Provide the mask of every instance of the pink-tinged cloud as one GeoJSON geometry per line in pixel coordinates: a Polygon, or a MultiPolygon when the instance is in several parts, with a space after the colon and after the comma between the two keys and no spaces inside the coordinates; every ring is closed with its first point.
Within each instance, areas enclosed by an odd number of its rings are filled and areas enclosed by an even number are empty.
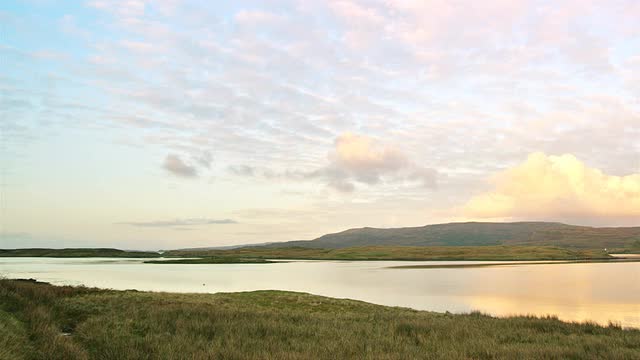
{"type": "Polygon", "coordinates": [[[332,161],[339,166],[357,173],[364,173],[371,172],[375,173],[389,171],[398,170],[407,164],[407,160],[404,154],[392,146],[379,143],[369,137],[350,133],[346,133],[335,139],[335,151],[328,155],[332,161]]]}
{"type": "Polygon", "coordinates": [[[170,173],[177,176],[184,177],[197,177],[197,169],[193,166],[186,163],[177,155],[173,154],[170,154],[166,156],[163,164],[163,168],[170,173]]]}
{"type": "Polygon", "coordinates": [[[355,189],[353,181],[371,185],[379,183],[383,178],[387,181],[416,181],[428,188],[435,187],[437,172],[432,169],[423,168],[412,163],[402,151],[393,145],[386,144],[377,139],[366,136],[349,133],[345,133],[337,137],[334,142],[334,149],[330,151],[328,157],[330,164],[318,172],[328,178],[330,187],[343,192],[349,192],[355,189]]]}
{"type": "Polygon", "coordinates": [[[601,170],[587,166],[573,155],[549,156],[543,153],[532,153],[525,162],[498,174],[492,179],[494,190],[474,196],[464,207],[465,216],[485,218],[616,218],[640,218],[640,174],[633,174],[625,176],[616,176],[605,174],[601,170]]]}

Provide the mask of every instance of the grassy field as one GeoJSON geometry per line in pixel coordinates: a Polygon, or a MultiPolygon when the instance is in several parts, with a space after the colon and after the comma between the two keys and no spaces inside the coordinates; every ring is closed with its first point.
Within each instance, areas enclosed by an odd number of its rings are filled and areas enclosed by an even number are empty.
{"type": "Polygon", "coordinates": [[[562,359],[635,359],[640,358],[640,330],[626,330],[614,325],[603,327],[593,324],[565,323],[553,318],[518,317],[494,318],[477,313],[465,315],[444,314],[381,306],[357,301],[335,299],[300,293],[273,291],[209,294],[183,294],[118,291],[54,286],[30,281],[0,280],[0,359],[301,359],[441,359],[492,359],[499,358],[562,359]]]}
{"type": "Polygon", "coordinates": [[[638,239],[631,243],[628,247],[624,248],[619,248],[613,249],[612,248],[611,253],[617,253],[624,254],[622,253],[633,254],[640,254],[640,238],[638,238],[638,239]]]}
{"type": "Polygon", "coordinates": [[[606,259],[610,256],[602,250],[569,249],[557,247],[541,246],[448,246],[411,247],[407,246],[367,246],[360,247],[333,249],[319,249],[298,247],[286,248],[270,248],[262,247],[227,250],[185,251],[169,251],[166,255],[175,256],[192,257],[239,258],[288,259],[348,260],[566,260],[589,259],[606,259]]]}
{"type": "Polygon", "coordinates": [[[58,249],[36,248],[24,248],[22,249],[0,249],[0,257],[124,257],[128,258],[137,257],[144,258],[161,256],[156,252],[134,251],[128,251],[110,248],[74,248],[58,249]]]}

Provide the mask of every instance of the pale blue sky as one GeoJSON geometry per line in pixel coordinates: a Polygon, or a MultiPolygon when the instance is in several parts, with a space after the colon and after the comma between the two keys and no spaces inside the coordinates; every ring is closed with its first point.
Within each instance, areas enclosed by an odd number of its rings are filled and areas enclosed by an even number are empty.
{"type": "Polygon", "coordinates": [[[0,247],[35,246],[110,246],[153,249],[308,239],[327,233],[360,226],[388,227],[471,220],[550,220],[592,225],[640,225],[640,4],[636,1],[340,1],[289,0],[273,1],[59,1],[33,0],[0,2],[0,95],[2,203],[0,210],[0,247]]]}

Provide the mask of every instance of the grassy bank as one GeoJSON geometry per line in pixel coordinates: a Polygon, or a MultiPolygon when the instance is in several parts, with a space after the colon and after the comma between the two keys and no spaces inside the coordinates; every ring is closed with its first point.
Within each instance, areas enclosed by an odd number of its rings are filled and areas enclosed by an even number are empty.
{"type": "MultiPolygon", "coordinates": [[[[335,260],[484,260],[519,260],[579,260],[610,259],[609,255],[601,249],[572,249],[550,246],[364,246],[348,248],[328,249],[297,247],[280,248],[266,247],[248,247],[229,250],[173,250],[164,252],[161,256],[170,257],[199,258],[197,259],[153,260],[146,261],[152,263],[174,264],[268,263],[267,259],[335,260]]],[[[34,249],[0,249],[0,257],[84,257],[159,258],[161,254],[154,252],[128,251],[113,249],[94,249],[90,248],[50,249],[32,248],[34,249]]]]}
{"type": "Polygon", "coordinates": [[[110,248],[73,248],[59,249],[37,248],[25,248],[21,249],[0,249],[0,257],[59,257],[63,258],[86,257],[112,257],[135,258],[144,258],[157,257],[161,256],[157,252],[135,251],[128,251],[110,248]]]}
{"type": "Polygon", "coordinates": [[[602,250],[570,249],[547,246],[431,246],[425,247],[395,246],[367,246],[335,249],[323,249],[296,247],[286,248],[272,248],[258,247],[227,250],[185,251],[169,251],[166,255],[173,256],[192,257],[239,258],[288,259],[346,260],[570,260],[593,259],[606,259],[610,256],[602,250]]]}
{"type": "Polygon", "coordinates": [[[603,327],[592,324],[567,323],[551,318],[517,317],[501,319],[478,314],[460,315],[444,314],[381,306],[356,301],[335,299],[300,293],[270,291],[218,294],[177,294],[103,290],[55,286],[27,281],[0,280],[0,359],[312,359],[361,358],[380,359],[438,358],[461,359],[524,358],[583,358],[634,359],[640,357],[640,331],[622,329],[616,326],[603,327]]]}

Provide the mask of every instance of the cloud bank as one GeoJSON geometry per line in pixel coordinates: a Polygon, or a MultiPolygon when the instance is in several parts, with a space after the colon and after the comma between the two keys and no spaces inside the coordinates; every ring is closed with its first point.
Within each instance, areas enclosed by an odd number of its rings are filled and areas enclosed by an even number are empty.
{"type": "Polygon", "coordinates": [[[589,167],[572,155],[550,156],[540,152],[531,154],[525,162],[498,174],[492,179],[494,190],[474,196],[466,205],[464,211],[466,216],[485,218],[520,218],[524,219],[585,218],[640,218],[640,173],[623,176],[608,175],[598,169],[589,167]]]}

